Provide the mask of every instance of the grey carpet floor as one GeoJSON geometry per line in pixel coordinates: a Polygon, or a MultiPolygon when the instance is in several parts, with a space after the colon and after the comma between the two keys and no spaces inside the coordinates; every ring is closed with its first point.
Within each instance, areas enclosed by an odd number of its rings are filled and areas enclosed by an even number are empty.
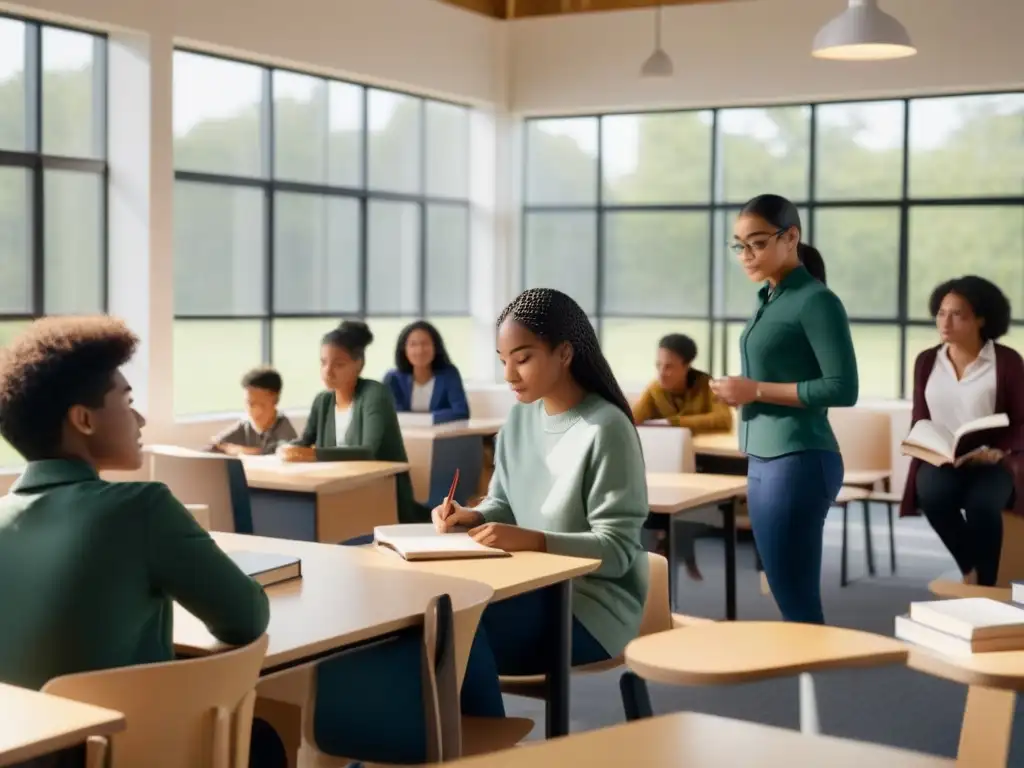
{"type": "MultiPolygon", "coordinates": [[[[955,757],[966,692],[966,687],[897,666],[879,669],[840,671],[815,675],[822,733],[955,757]]],[[[822,589],[826,620],[831,624],[892,635],[894,616],[905,612],[910,601],[931,599],[926,586],[931,579],[956,568],[935,535],[921,518],[896,521],[898,573],[889,576],[887,531],[883,509],[874,510],[873,537],[879,575],[866,577],[862,526],[851,522],[850,576],[856,580],[844,589],[839,586],[841,519],[835,509],[826,524],[822,589]]],[[[674,687],[650,685],[654,713],[696,711],[791,728],[798,728],[798,684],[795,678],[729,687],[674,687]]],[[[618,683],[621,670],[572,677],[571,728],[576,733],[623,722],[618,683]]],[[[698,558],[705,580],[693,583],[680,574],[676,611],[721,619],[724,615],[724,596],[722,542],[711,537],[698,540],[698,558]]],[[[771,599],[760,594],[751,545],[740,543],[738,558],[738,612],[741,619],[777,620],[779,614],[771,599]]],[[[543,703],[518,697],[505,698],[509,716],[531,717],[538,724],[530,738],[543,738],[543,703]]],[[[1009,766],[1024,766],[1024,707],[1018,707],[1009,766]]]]}

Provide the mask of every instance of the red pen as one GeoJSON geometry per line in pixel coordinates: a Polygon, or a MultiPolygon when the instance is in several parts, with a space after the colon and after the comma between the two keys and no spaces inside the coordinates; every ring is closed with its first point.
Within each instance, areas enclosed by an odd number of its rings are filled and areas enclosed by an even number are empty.
{"type": "Polygon", "coordinates": [[[458,468],[456,468],[453,480],[449,491],[444,503],[445,508],[449,508],[453,500],[456,489],[458,485],[460,473],[458,468]]]}

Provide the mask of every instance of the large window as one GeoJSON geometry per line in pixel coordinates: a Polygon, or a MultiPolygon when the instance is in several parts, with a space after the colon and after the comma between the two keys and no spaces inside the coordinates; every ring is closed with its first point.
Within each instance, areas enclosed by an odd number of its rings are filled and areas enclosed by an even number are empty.
{"type": "Polygon", "coordinates": [[[397,333],[406,322],[424,316],[437,324],[456,363],[467,366],[472,344],[472,322],[469,316],[469,108],[384,90],[185,51],[174,52],[175,207],[174,212],[175,299],[174,364],[175,411],[182,414],[238,410],[241,399],[239,380],[246,370],[262,362],[274,364],[285,379],[284,406],[306,407],[319,387],[319,338],[345,317],[366,317],[377,339],[367,352],[366,374],[378,378],[391,365],[397,333]]]}
{"type": "MultiPolygon", "coordinates": [[[[106,38],[95,34],[0,16],[0,345],[6,342],[36,316],[59,314],[92,314],[105,312],[107,304],[106,214],[107,192],[106,85],[106,38]]],[[[18,464],[20,460],[6,444],[0,444],[0,465],[18,464]]]]}
{"type": "MultiPolygon", "coordinates": [[[[739,338],[757,293],[725,246],[739,207],[756,193],[773,192],[787,196],[799,206],[806,239],[823,251],[831,286],[843,300],[851,318],[864,398],[909,395],[913,358],[936,338],[927,309],[928,295],[937,282],[966,273],[982,274],[998,283],[1019,313],[1024,309],[1024,92],[843,103],[530,119],[526,129],[523,253],[523,287],[548,286],[567,291],[592,316],[615,372],[624,384],[637,385],[652,377],[656,339],[672,331],[690,334],[700,346],[697,365],[716,374],[739,374],[739,338]]],[[[1004,341],[1024,351],[1024,314],[1004,341]]]]}

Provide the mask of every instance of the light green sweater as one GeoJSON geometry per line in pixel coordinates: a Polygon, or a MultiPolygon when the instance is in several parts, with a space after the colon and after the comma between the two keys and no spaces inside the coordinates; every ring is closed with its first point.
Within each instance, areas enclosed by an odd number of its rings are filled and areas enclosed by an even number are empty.
{"type": "Polygon", "coordinates": [[[588,395],[578,407],[551,417],[545,411],[542,402],[515,406],[497,438],[494,471],[487,498],[476,508],[488,521],[514,524],[546,532],[547,549],[550,553],[596,559],[602,562],[600,569],[574,581],[573,613],[610,655],[617,656],[638,633],[647,589],[648,566],[641,547],[641,530],[648,513],[645,468],[638,437],[630,419],[615,406],[595,395],[588,395]]]}

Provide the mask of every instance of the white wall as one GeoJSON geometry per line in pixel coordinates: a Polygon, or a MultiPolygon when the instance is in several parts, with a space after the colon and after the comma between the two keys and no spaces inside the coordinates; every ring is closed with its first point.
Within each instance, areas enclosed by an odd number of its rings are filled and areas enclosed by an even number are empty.
{"type": "Polygon", "coordinates": [[[718,106],[916,93],[1014,88],[1024,85],[1024,45],[1020,44],[1024,21],[1024,3],[1020,0],[883,0],[882,7],[905,24],[920,53],[906,60],[878,63],[827,62],[810,58],[814,33],[846,5],[846,0],[741,0],[664,8],[663,46],[675,62],[675,76],[667,79],[641,80],[637,72],[653,48],[653,11],[645,10],[519,20],[512,24],[511,100],[515,112],[561,114],[593,110],[621,111],[644,107],[718,106]]]}

